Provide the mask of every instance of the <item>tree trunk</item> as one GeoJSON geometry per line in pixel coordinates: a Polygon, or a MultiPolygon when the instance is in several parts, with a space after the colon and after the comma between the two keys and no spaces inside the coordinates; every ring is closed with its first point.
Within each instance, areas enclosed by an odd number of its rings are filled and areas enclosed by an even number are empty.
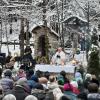
{"type": "Polygon", "coordinates": [[[20,55],[23,56],[24,54],[24,18],[21,18],[21,27],[19,41],[20,39],[19,43],[20,41],[20,55]]]}
{"type": "Polygon", "coordinates": [[[30,43],[29,42],[29,22],[26,18],[26,24],[27,28],[26,33],[26,45],[27,47],[30,43]]]}

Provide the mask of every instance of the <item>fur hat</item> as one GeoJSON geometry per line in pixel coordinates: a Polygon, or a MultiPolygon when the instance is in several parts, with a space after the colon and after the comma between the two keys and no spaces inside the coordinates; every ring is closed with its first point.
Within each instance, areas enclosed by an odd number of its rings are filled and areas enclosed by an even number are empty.
{"type": "Polygon", "coordinates": [[[90,78],[91,80],[92,76],[92,75],[88,73],[87,73],[85,77],[85,79],[90,78]]]}
{"type": "Polygon", "coordinates": [[[31,95],[29,95],[24,99],[27,100],[38,100],[35,96],[31,95]]]}
{"type": "Polygon", "coordinates": [[[5,96],[4,96],[3,100],[16,100],[16,97],[14,95],[10,94],[9,94],[5,96]]]}

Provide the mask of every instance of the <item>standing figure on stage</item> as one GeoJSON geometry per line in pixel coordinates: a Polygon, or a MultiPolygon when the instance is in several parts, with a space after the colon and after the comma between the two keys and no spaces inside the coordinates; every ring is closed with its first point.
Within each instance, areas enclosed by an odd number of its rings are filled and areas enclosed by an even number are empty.
{"type": "Polygon", "coordinates": [[[8,55],[5,60],[5,63],[9,63],[11,58],[12,58],[11,53],[10,51],[8,54],[8,55]]]}
{"type": "Polygon", "coordinates": [[[24,58],[28,60],[32,63],[32,67],[33,66],[35,65],[35,61],[32,56],[32,51],[30,47],[31,46],[26,46],[24,53],[24,58]]]}
{"type": "Polygon", "coordinates": [[[57,50],[57,51],[53,57],[52,56],[51,64],[61,65],[65,65],[66,60],[66,56],[64,52],[60,46],[57,50]]]}

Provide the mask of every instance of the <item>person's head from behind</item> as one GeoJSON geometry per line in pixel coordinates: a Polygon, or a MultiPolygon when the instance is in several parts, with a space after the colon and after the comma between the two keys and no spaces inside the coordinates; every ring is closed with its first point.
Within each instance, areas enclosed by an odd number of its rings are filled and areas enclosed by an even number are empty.
{"type": "Polygon", "coordinates": [[[90,83],[88,86],[88,91],[91,93],[97,93],[98,91],[98,85],[95,83],[90,83]]]}
{"type": "Polygon", "coordinates": [[[50,83],[55,82],[56,78],[54,76],[50,76],[49,79],[49,81],[52,82],[50,83]]]}
{"type": "Polygon", "coordinates": [[[26,97],[25,100],[38,100],[35,96],[31,95],[30,95],[26,97]]]}
{"type": "Polygon", "coordinates": [[[26,65],[22,64],[19,69],[18,72],[19,73],[21,73],[19,74],[26,72],[24,71],[25,67],[25,66],[26,65]]]}
{"type": "Polygon", "coordinates": [[[43,72],[38,70],[37,70],[35,74],[36,76],[40,78],[41,77],[43,76],[43,72]]]}
{"type": "Polygon", "coordinates": [[[66,72],[65,71],[61,71],[60,74],[61,75],[65,78],[66,76],[66,72]]]}
{"type": "Polygon", "coordinates": [[[45,76],[48,80],[49,79],[50,73],[48,71],[44,73],[44,78],[45,76]]]}
{"type": "Polygon", "coordinates": [[[6,69],[5,71],[4,69],[4,76],[6,77],[10,77],[11,79],[12,75],[12,71],[10,69],[6,69]]]}
{"type": "Polygon", "coordinates": [[[9,94],[5,96],[4,96],[3,100],[16,100],[16,97],[14,95],[10,94],[9,94]]]}
{"type": "Polygon", "coordinates": [[[32,76],[34,73],[33,69],[29,69],[28,73],[27,74],[27,78],[32,76]]]}
{"type": "Polygon", "coordinates": [[[85,80],[91,80],[92,79],[92,75],[88,73],[87,73],[85,77],[85,80]]]}
{"type": "Polygon", "coordinates": [[[60,99],[61,100],[71,100],[67,95],[63,95],[60,99]]]}

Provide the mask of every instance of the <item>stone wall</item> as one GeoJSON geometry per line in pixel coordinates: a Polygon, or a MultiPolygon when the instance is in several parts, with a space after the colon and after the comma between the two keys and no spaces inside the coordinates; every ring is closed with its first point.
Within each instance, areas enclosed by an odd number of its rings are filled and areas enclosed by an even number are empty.
{"type": "Polygon", "coordinates": [[[49,43],[52,48],[57,49],[59,41],[58,43],[58,37],[54,34],[49,31],[50,30],[46,30],[43,28],[41,28],[37,30],[35,31],[37,32],[33,33],[35,38],[34,44],[35,52],[34,50],[35,54],[34,52],[36,58],[36,56],[37,56],[39,51],[38,50],[38,40],[41,35],[45,35],[47,32],[47,35],[49,39],[49,43]]]}

